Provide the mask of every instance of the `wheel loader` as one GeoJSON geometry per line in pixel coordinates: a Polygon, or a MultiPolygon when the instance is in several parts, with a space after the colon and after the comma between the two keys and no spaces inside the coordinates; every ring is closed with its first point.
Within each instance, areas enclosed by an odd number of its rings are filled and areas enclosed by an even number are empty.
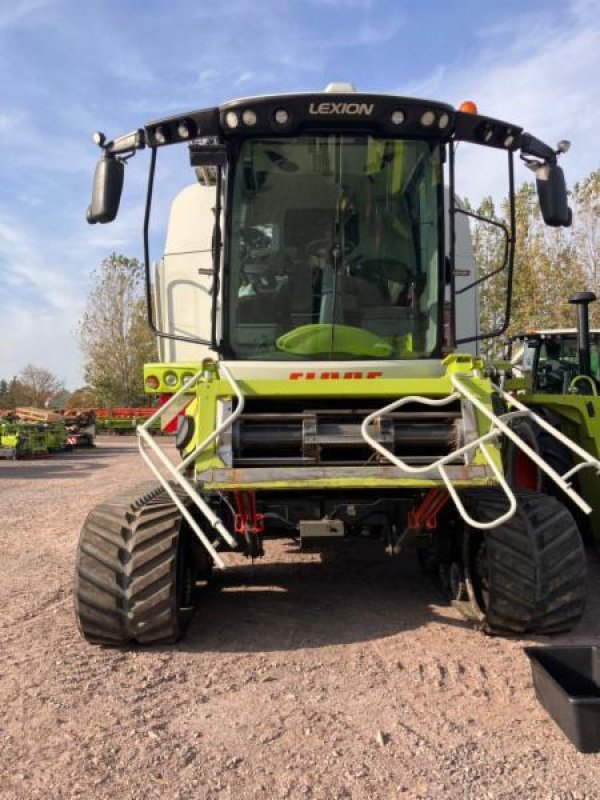
{"type": "MultiPolygon", "coordinates": [[[[600,457],[600,329],[589,330],[589,305],[597,300],[593,292],[578,292],[568,300],[577,310],[577,328],[531,330],[511,338],[511,354],[514,360],[514,374],[505,386],[519,393],[519,399],[595,458],[600,457]]],[[[587,516],[572,502],[566,502],[582,530],[598,549],[600,542],[600,506],[597,501],[600,491],[600,476],[597,471],[586,468],[576,452],[542,430],[533,428],[523,419],[519,433],[545,461],[563,473],[574,469],[572,484],[593,509],[587,516]]],[[[510,447],[506,459],[507,471],[514,485],[536,491],[540,490],[561,497],[555,486],[523,452],[510,447]]]]}
{"type": "MultiPolygon", "coordinates": [[[[535,172],[541,211],[548,226],[568,226],[572,221],[559,157],[568,143],[550,147],[516,124],[481,115],[470,100],[457,109],[448,104],[395,95],[359,93],[349,84],[332,84],[321,92],[250,97],[157,120],[115,139],[95,134],[100,151],[87,222],[107,224],[117,217],[127,162],[140,151],[150,151],[143,231],[149,323],[159,342],[159,360],[144,367],[145,390],[170,397],[138,430],[140,455],[155,481],[105,501],[91,511],[79,536],[75,583],[76,619],[88,642],[116,646],[174,641],[183,633],[197,587],[215,568],[226,569],[233,553],[259,559],[269,538],[287,538],[301,549],[331,551],[348,540],[376,540],[392,558],[416,548],[423,568],[439,577],[455,603],[482,628],[499,632],[555,633],[573,627],[585,605],[585,557],[578,528],[567,506],[549,494],[510,487],[503,470],[505,441],[524,451],[578,509],[591,511],[569,482],[514,431],[522,417],[564,442],[566,437],[502,386],[503,377],[478,355],[478,342],[505,332],[510,314],[515,239],[514,158],[520,155],[535,172]],[[505,317],[493,331],[479,329],[478,289],[492,274],[482,274],[472,258],[468,212],[456,196],[457,146],[492,149],[506,164],[510,210],[502,272],[506,280],[505,317]],[[192,178],[172,201],[162,258],[155,263],[151,251],[157,240],[153,207],[159,157],[175,144],[188,153],[192,178]],[[165,427],[176,423],[175,454],[149,434],[156,419],[165,427]]],[[[565,444],[589,465],[600,463],[573,443],[565,444]]]]}

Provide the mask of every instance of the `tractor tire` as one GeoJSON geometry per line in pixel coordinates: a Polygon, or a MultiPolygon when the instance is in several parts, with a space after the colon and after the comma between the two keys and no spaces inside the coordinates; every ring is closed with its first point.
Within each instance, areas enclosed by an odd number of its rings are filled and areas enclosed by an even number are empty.
{"type": "MultiPolygon", "coordinates": [[[[584,539],[594,541],[588,516],[565,494],[556,483],[520,450],[511,441],[505,448],[504,461],[507,480],[515,488],[539,491],[556,498],[567,507],[575,520],[584,539]]],[[[522,420],[515,430],[555,471],[563,475],[576,464],[573,455],[564,445],[547,432],[527,420],[522,420]]],[[[542,416],[547,417],[549,422],[559,428],[559,420],[542,409],[542,416]]],[[[569,481],[574,490],[580,494],[580,485],[576,474],[569,481]]]]}
{"type": "Polygon", "coordinates": [[[163,488],[145,485],[133,493],[122,495],[96,506],[87,517],[80,534],[74,583],[75,613],[80,631],[89,643],[120,646],[136,643],[143,644],[172,643],[182,635],[193,610],[192,597],[195,584],[192,551],[194,537],[185,524],[177,507],[163,488]]]}
{"type": "MultiPolygon", "coordinates": [[[[466,527],[463,538],[463,562],[467,588],[473,613],[489,632],[552,634],[570,630],[578,623],[584,612],[586,596],[586,560],[582,540],[575,521],[567,508],[554,497],[526,490],[515,490],[518,506],[513,518],[486,532],[466,527]]],[[[472,516],[481,521],[490,521],[506,511],[507,502],[503,492],[493,489],[465,492],[464,502],[472,516]]]]}

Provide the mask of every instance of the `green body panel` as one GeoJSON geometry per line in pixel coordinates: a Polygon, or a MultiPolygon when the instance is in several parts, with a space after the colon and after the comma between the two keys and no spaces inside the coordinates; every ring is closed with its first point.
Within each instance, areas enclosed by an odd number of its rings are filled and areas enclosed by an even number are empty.
{"type": "Polygon", "coordinates": [[[49,451],[53,452],[63,450],[66,448],[67,438],[64,424],[56,424],[45,429],[46,439],[46,444],[49,451]]]}
{"type": "MultiPolygon", "coordinates": [[[[454,354],[444,360],[445,374],[435,378],[361,378],[296,380],[292,379],[239,379],[240,388],[246,398],[337,399],[343,407],[344,398],[381,399],[381,406],[402,397],[443,398],[455,392],[449,376],[453,373],[461,373],[461,379],[481,402],[492,411],[492,387],[490,381],[478,375],[484,362],[471,356],[454,354]]],[[[325,489],[362,488],[401,489],[430,488],[444,485],[442,479],[423,474],[396,476],[394,467],[381,470],[381,476],[359,476],[341,475],[343,469],[322,469],[323,476],[292,477],[292,471],[284,466],[272,468],[270,478],[253,479],[242,469],[225,469],[218,452],[219,444],[213,441],[195,459],[195,475],[205,491],[244,489],[325,489]]],[[[214,362],[175,364],[149,364],[145,366],[145,380],[150,375],[159,379],[159,390],[172,393],[180,389],[185,379],[205,368],[195,387],[189,388],[190,400],[185,413],[195,419],[194,434],[183,455],[191,454],[216,428],[219,404],[233,399],[235,395],[229,382],[219,377],[214,362]],[[165,372],[178,374],[178,385],[168,388],[163,379],[165,372]]],[[[495,483],[495,478],[482,453],[477,449],[467,465],[456,465],[448,470],[454,484],[459,487],[482,486],[495,483]]],[[[477,433],[482,434],[489,430],[490,422],[480,411],[474,411],[477,433]]],[[[501,452],[493,443],[488,447],[496,465],[502,470],[501,452]]]]}
{"type": "Polygon", "coordinates": [[[41,425],[18,422],[4,422],[0,424],[0,446],[4,449],[14,450],[17,457],[39,455],[47,453],[49,449],[47,432],[41,425]]]}
{"type": "MultiPolygon", "coordinates": [[[[545,408],[560,419],[559,426],[562,432],[594,457],[600,459],[600,397],[591,395],[558,395],[538,393],[519,395],[519,400],[534,410],[545,408]]],[[[577,473],[577,480],[582,496],[592,508],[589,520],[594,537],[600,541],[600,504],[597,500],[600,496],[600,476],[591,468],[586,468],[577,473]]]]}

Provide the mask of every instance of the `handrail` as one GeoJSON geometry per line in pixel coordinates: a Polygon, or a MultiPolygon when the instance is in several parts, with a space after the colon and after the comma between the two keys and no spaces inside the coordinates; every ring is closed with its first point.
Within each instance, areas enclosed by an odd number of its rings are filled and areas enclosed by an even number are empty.
{"type": "Polygon", "coordinates": [[[190,453],[183,460],[178,466],[179,471],[183,471],[188,465],[192,461],[213,441],[218,438],[223,431],[231,427],[242,413],[245,405],[245,397],[242,392],[230,371],[222,361],[219,365],[219,370],[223,372],[233,389],[238,401],[237,406],[233,413],[229,416],[190,453]]]}
{"type": "MultiPolygon", "coordinates": [[[[456,390],[461,392],[505,435],[510,439],[543,471],[553,480],[584,513],[589,514],[592,509],[580,496],[565,479],[575,473],[572,468],[562,476],[546,462],[503,421],[513,415],[508,414],[498,417],[470,391],[465,387],[460,378],[470,377],[466,375],[452,374],[451,381],[456,390]]],[[[521,412],[520,416],[525,416],[530,419],[551,435],[558,441],[577,455],[589,466],[593,466],[600,471],[600,462],[556,428],[496,384],[492,383],[492,387],[505,401],[510,407],[514,406],[521,412]]]]}
{"type": "Polygon", "coordinates": [[[484,530],[496,527],[512,517],[517,507],[515,495],[486,445],[491,440],[501,435],[506,436],[558,485],[561,490],[586,514],[591,513],[591,507],[573,488],[567,480],[585,467],[593,467],[600,473],[600,461],[594,457],[533,411],[493,382],[492,389],[501,396],[509,408],[517,409],[498,416],[471,391],[463,380],[473,377],[469,374],[454,373],[449,376],[455,392],[438,400],[426,397],[410,396],[401,398],[368,415],[361,424],[361,433],[364,439],[371,447],[404,472],[415,474],[437,469],[463,520],[472,527],[484,530]],[[412,466],[398,457],[371,436],[368,429],[376,419],[410,402],[433,406],[442,406],[463,398],[469,402],[491,422],[490,430],[467,444],[426,465],[412,466]],[[509,509],[494,520],[484,523],[473,519],[466,510],[446,470],[446,464],[475,448],[479,448],[509,501],[509,509]],[[522,417],[530,419],[579,457],[582,461],[561,475],[555,470],[506,423],[522,417]]]}
{"type": "Polygon", "coordinates": [[[452,498],[459,513],[465,522],[472,527],[483,530],[494,528],[511,518],[515,513],[517,505],[515,496],[484,444],[498,437],[498,432],[493,428],[476,439],[429,464],[418,466],[411,465],[396,456],[370,435],[368,429],[374,420],[410,402],[414,402],[432,406],[443,406],[461,398],[460,392],[456,391],[444,398],[436,400],[432,398],[413,396],[403,397],[368,415],[361,424],[361,434],[367,443],[403,471],[414,474],[422,473],[437,468],[439,474],[452,498]],[[445,464],[480,446],[483,455],[506,495],[509,506],[508,510],[497,518],[488,522],[480,522],[474,519],[468,514],[445,469],[445,464]]]}
{"type": "Polygon", "coordinates": [[[218,567],[224,568],[225,564],[207,537],[173,489],[169,482],[155,465],[144,446],[150,448],[173,479],[185,492],[205,518],[211,527],[216,530],[232,549],[237,548],[237,543],[223,522],[183,476],[182,471],[193,459],[225,430],[233,424],[243,410],[245,399],[243,393],[227,367],[222,363],[218,366],[230,384],[238,400],[238,405],[235,411],[225,420],[177,466],[172,463],[156,443],[147,428],[192,387],[206,370],[206,364],[184,383],[180,389],[144,423],[137,427],[139,451],[143,459],[169,495],[211,556],[218,567]]]}

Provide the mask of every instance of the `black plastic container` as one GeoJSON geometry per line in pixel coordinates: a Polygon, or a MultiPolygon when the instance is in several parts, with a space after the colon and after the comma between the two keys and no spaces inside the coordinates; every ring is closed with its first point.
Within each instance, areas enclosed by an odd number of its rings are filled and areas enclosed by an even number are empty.
{"type": "Polygon", "coordinates": [[[538,700],[580,753],[600,752],[600,647],[591,645],[581,646],[526,647],[525,651],[531,662],[533,682],[538,700]]]}

